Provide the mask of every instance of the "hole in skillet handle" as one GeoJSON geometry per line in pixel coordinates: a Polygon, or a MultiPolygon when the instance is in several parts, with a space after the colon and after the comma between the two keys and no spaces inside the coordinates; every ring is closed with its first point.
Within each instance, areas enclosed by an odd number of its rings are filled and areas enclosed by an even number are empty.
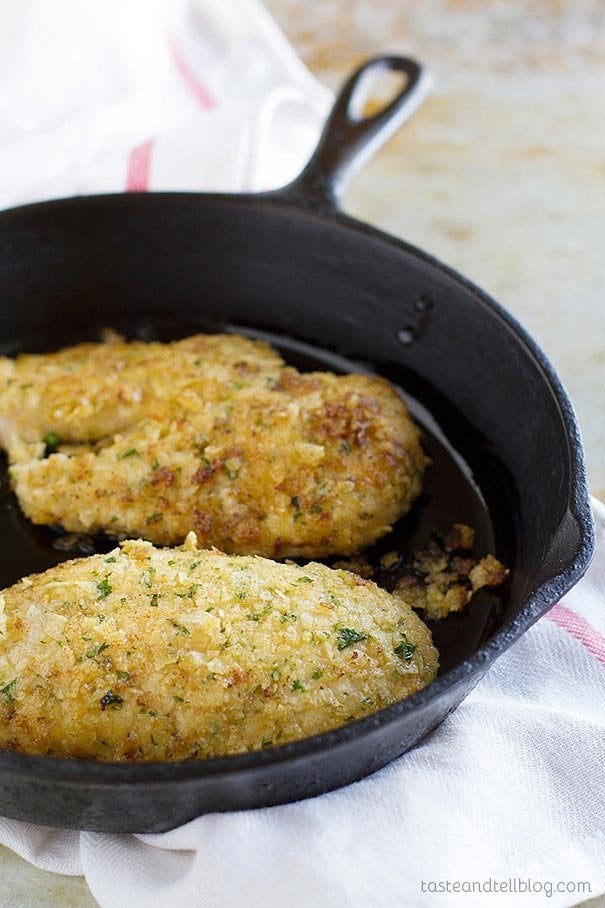
{"type": "Polygon", "coordinates": [[[367,161],[403,124],[415,111],[426,97],[430,84],[429,76],[420,64],[409,58],[388,55],[372,58],[357,70],[341,89],[328,116],[315,151],[300,175],[290,184],[266,195],[294,205],[327,214],[338,207],[341,196],[351,178],[367,161]],[[405,81],[391,100],[370,115],[364,115],[364,105],[374,84],[386,75],[404,77],[405,81]]]}
{"type": "Polygon", "coordinates": [[[363,74],[351,98],[347,114],[351,121],[355,123],[370,119],[380,113],[406,89],[410,80],[408,74],[401,71],[383,67],[379,72],[372,68],[363,74]]]}

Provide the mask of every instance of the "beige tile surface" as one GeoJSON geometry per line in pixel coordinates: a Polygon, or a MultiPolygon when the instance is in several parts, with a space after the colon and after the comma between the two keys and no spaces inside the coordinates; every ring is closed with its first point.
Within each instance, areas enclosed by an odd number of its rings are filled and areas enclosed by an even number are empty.
{"type": "MultiPolygon", "coordinates": [[[[435,76],[433,95],[424,107],[357,180],[345,203],[347,210],[421,246],[468,275],[506,305],[540,341],[562,375],[574,401],[584,430],[592,488],[605,499],[605,254],[602,247],[605,221],[605,148],[603,126],[605,103],[605,5],[599,0],[521,2],[517,0],[450,0],[268,0],[267,4],[314,73],[333,87],[365,56],[385,50],[406,52],[426,62],[435,76]]],[[[0,908],[85,907],[96,905],[82,880],[40,872],[0,846],[0,908]]],[[[594,908],[605,908],[605,898],[589,903],[594,908]]]]}
{"type": "Polygon", "coordinates": [[[31,865],[8,849],[0,845],[0,908],[96,908],[97,902],[91,895],[83,878],[64,876],[42,871],[31,865]]]}

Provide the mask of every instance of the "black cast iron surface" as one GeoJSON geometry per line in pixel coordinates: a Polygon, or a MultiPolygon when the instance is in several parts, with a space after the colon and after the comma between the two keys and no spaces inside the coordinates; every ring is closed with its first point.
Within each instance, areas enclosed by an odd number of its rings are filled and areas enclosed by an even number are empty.
{"type": "MultiPolygon", "coordinates": [[[[433,628],[443,664],[439,679],[418,695],[335,731],[282,747],[239,756],[165,764],[117,765],[0,752],[0,814],[44,824],[121,832],[166,830],[205,812],[272,805],[318,794],[363,777],[415,745],[453,710],[501,653],[583,575],[592,555],[593,533],[579,432],[571,405],[549,362],[517,323],[476,287],[420,251],[341,214],[335,201],[349,172],[412,111],[421,85],[421,69],[411,61],[388,57],[372,61],[349,82],[338,99],[316,153],[298,181],[281,191],[258,196],[179,194],[125,195],[67,199],[0,213],[0,348],[3,353],[45,350],[95,337],[108,325],[130,336],[169,338],[201,330],[267,332],[287,359],[302,368],[371,369],[405,389],[433,460],[422,499],[374,553],[424,543],[431,527],[446,528],[455,520],[477,526],[479,551],[494,550],[512,569],[510,586],[502,597],[482,594],[466,613],[433,628]],[[382,68],[401,71],[409,83],[386,109],[368,120],[352,115],[361,75],[382,68]]],[[[21,515],[3,474],[0,503],[0,587],[70,556],[50,529],[32,527],[21,515]]],[[[392,578],[377,576],[387,587],[392,578]]]]}

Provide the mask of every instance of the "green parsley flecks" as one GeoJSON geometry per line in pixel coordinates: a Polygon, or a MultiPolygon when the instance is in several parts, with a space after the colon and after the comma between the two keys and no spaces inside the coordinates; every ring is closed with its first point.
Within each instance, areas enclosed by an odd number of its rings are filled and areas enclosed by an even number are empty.
{"type": "Polygon", "coordinates": [[[365,633],[346,627],[337,629],[337,634],[336,634],[338,650],[343,650],[357,643],[363,642],[369,638],[365,633]]]}
{"type": "Polygon", "coordinates": [[[105,576],[102,581],[97,584],[97,589],[99,593],[99,598],[103,599],[111,594],[113,589],[109,581],[108,576],[105,576]]]}
{"type": "Polygon", "coordinates": [[[408,641],[406,635],[404,634],[400,643],[394,648],[393,652],[406,663],[411,661],[416,650],[416,645],[408,641]]]}

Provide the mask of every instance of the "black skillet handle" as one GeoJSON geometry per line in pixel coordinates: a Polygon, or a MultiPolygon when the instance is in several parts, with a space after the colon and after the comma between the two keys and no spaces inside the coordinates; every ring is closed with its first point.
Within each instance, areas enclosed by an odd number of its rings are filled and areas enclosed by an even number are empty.
{"type": "Polygon", "coordinates": [[[381,56],[371,59],[355,72],[340,91],[329,114],[316,149],[303,171],[292,183],[272,194],[299,206],[319,210],[337,208],[344,188],[353,175],[394,133],[411,115],[424,99],[428,88],[428,77],[423,67],[412,59],[396,56],[381,56]],[[384,71],[404,74],[407,78],[405,85],[387,106],[367,118],[358,112],[367,95],[366,84],[384,71]]]}

